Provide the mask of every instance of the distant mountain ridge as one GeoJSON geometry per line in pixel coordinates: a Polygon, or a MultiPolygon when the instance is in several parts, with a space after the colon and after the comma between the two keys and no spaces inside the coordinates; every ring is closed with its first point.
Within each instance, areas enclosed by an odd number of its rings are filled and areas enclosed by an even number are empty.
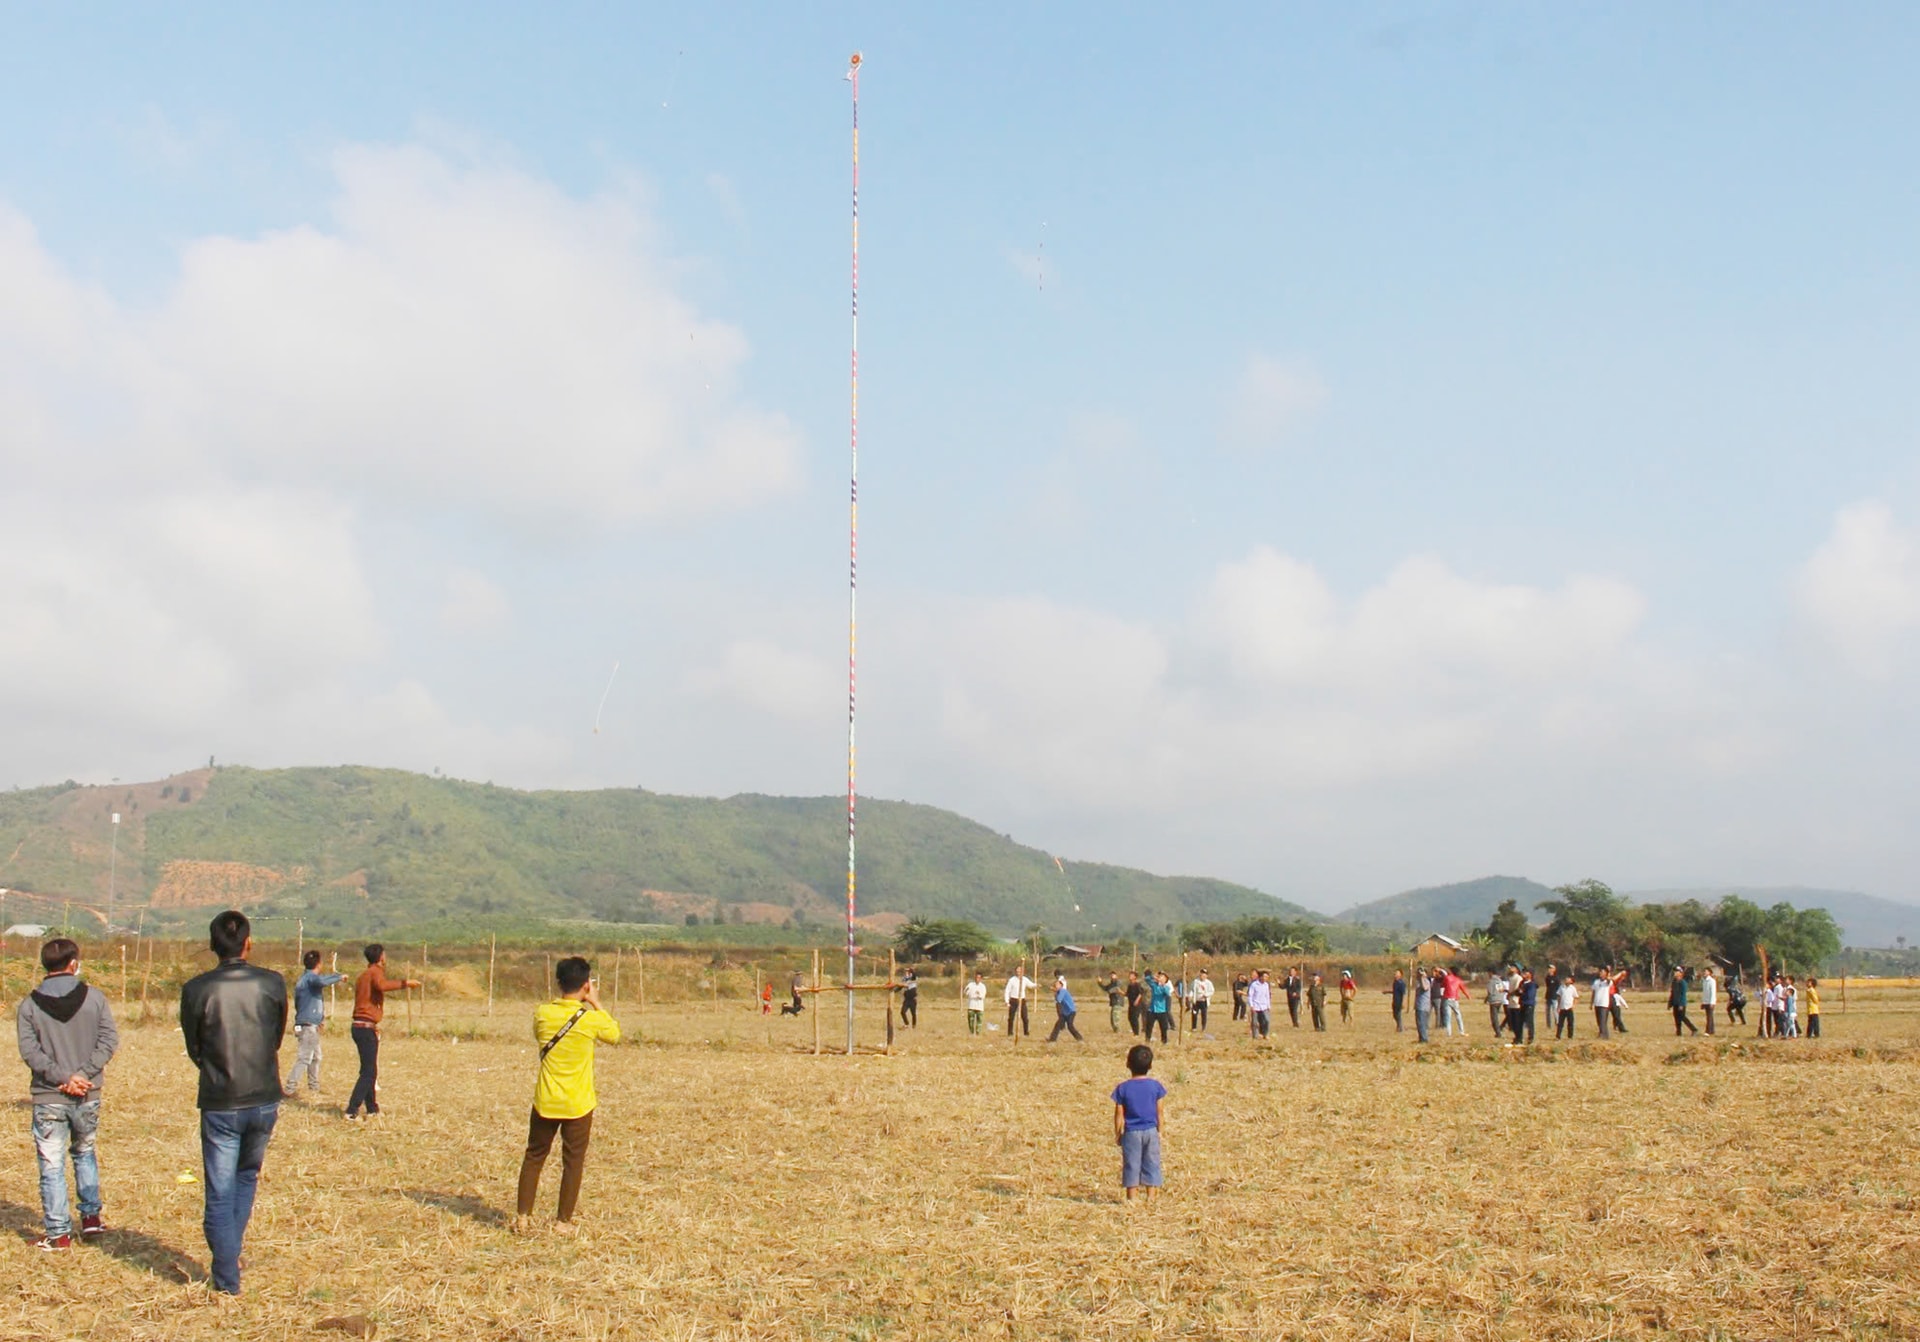
{"type": "MultiPolygon", "coordinates": [[[[680,923],[685,919],[822,927],[845,917],[846,823],[844,797],[678,797],[625,788],[582,792],[530,792],[390,770],[351,767],[266,770],[225,767],[143,784],[84,787],[74,784],[0,794],[0,884],[100,907],[108,895],[112,814],[119,813],[116,892],[122,921],[186,923],[204,918],[203,908],[237,903],[262,915],[305,918],[308,928],[370,933],[409,923],[510,917],[680,923]]],[[[869,927],[885,932],[906,916],[961,917],[1013,936],[1038,923],[1054,938],[1100,942],[1176,924],[1262,914],[1324,922],[1307,910],[1249,887],[1203,877],[1170,877],[1097,862],[1062,861],[951,812],[909,803],[862,799],[859,838],[859,909],[869,927]]]]}
{"type": "Polygon", "coordinates": [[[1468,881],[1416,889],[1353,906],[1337,915],[1338,920],[1381,929],[1404,941],[1407,932],[1423,935],[1436,932],[1457,936],[1485,924],[1503,900],[1511,898],[1531,922],[1542,918],[1535,907],[1540,900],[1554,898],[1554,890],[1528,878],[1491,876],[1468,881]]]}

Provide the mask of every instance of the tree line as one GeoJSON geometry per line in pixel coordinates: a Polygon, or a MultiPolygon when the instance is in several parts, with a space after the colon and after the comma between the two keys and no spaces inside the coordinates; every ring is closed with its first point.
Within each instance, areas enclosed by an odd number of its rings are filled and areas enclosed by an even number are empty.
{"type": "Polygon", "coordinates": [[[1611,964],[1643,969],[1657,984],[1676,966],[1699,966],[1709,962],[1744,971],[1757,970],[1762,963],[1796,972],[1815,972],[1842,948],[1839,928],[1825,908],[1797,909],[1785,901],[1766,908],[1732,894],[1709,906],[1696,899],[1660,904],[1634,904],[1622,898],[1603,882],[1591,879],[1555,888],[1555,896],[1536,905],[1550,920],[1539,928],[1508,898],[1468,941],[1492,963],[1523,963],[1542,958],[1568,965],[1611,964]]]}

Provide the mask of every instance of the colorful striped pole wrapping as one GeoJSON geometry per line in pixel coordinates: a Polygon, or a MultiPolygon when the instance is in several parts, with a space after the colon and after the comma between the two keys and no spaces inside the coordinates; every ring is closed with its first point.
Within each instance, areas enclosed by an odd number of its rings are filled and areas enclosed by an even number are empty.
{"type": "Polygon", "coordinates": [[[851,1056],[855,1049],[855,997],[856,953],[855,930],[857,875],[856,857],[857,763],[856,735],[857,671],[858,470],[858,420],[859,152],[858,102],[861,54],[853,53],[846,78],[852,85],[852,236],[850,420],[849,665],[847,783],[847,1053],[851,1056]]]}

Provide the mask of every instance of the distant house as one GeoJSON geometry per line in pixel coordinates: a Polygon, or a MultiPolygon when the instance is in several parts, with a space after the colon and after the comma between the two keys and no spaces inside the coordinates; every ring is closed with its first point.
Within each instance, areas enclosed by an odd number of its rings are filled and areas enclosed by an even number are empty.
{"type": "Polygon", "coordinates": [[[1047,953],[1049,958],[1082,959],[1098,958],[1104,950],[1102,946],[1086,946],[1063,944],[1052,947],[1047,953]]]}
{"type": "Polygon", "coordinates": [[[20,937],[32,939],[45,938],[51,929],[45,925],[29,924],[24,924],[9,925],[0,936],[11,937],[20,937]]]}
{"type": "Polygon", "coordinates": [[[1415,957],[1422,960],[1434,960],[1451,959],[1465,953],[1467,949],[1462,943],[1443,934],[1433,933],[1413,947],[1415,957]]]}

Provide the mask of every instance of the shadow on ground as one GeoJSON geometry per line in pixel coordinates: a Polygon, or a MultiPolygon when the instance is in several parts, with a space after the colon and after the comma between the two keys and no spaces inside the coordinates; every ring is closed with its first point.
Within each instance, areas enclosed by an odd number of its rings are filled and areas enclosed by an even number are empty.
{"type": "MultiPolygon", "coordinates": [[[[177,1284],[190,1284],[204,1278],[198,1262],[177,1249],[142,1231],[110,1227],[103,1235],[84,1240],[76,1235],[75,1252],[102,1252],[122,1262],[177,1284]]],[[[25,1207],[0,1199],[0,1233],[14,1233],[30,1241],[36,1241],[44,1234],[41,1216],[25,1207]]]]}
{"type": "Polygon", "coordinates": [[[436,1190],[414,1189],[407,1191],[405,1195],[417,1204],[456,1214],[489,1226],[505,1226],[509,1219],[507,1214],[477,1196],[456,1194],[436,1190]]]}

